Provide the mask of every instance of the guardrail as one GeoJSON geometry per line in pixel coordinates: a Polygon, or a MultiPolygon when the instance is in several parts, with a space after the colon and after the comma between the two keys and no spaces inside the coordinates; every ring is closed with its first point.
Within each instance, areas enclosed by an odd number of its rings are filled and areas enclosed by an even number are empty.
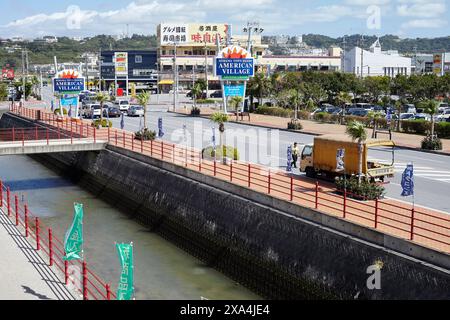
{"type": "MultiPolygon", "coordinates": [[[[201,150],[181,145],[177,145],[162,141],[144,141],[136,139],[134,134],[123,130],[112,128],[94,129],[95,128],[78,132],[85,136],[108,141],[109,144],[126,149],[181,166],[267,194],[277,198],[315,209],[325,214],[335,216],[356,223],[445,252],[450,254],[450,216],[439,212],[419,207],[414,208],[410,205],[390,199],[367,201],[347,192],[338,192],[332,184],[299,178],[281,171],[254,164],[230,160],[226,165],[216,160],[209,160],[203,159],[201,150]]],[[[20,113],[26,117],[49,124],[64,127],[66,131],[71,120],[42,111],[38,118],[38,110],[23,108],[19,111],[17,107],[11,112],[20,113]]],[[[80,121],[77,128],[88,128],[88,121],[80,121]]]]}
{"type": "Polygon", "coordinates": [[[27,204],[20,201],[18,195],[11,192],[9,187],[0,180],[0,207],[8,218],[16,227],[21,229],[25,237],[34,242],[36,251],[40,252],[42,257],[48,261],[48,266],[54,267],[60,279],[63,274],[64,280],[60,281],[66,285],[70,285],[83,296],[83,300],[107,300],[116,299],[116,295],[110,290],[110,285],[105,283],[101,278],[96,275],[88,265],[86,261],[63,261],[65,255],[63,242],[53,233],[53,229],[43,224],[40,218],[32,214],[27,204]],[[71,272],[75,267],[81,271],[81,279],[75,279],[71,272]]]}

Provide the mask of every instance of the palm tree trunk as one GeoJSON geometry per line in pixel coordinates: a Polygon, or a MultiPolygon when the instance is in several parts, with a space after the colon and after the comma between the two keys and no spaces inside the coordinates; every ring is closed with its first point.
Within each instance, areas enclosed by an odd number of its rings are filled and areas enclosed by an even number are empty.
{"type": "Polygon", "coordinates": [[[102,126],[103,116],[103,102],[100,103],[101,108],[100,117],[100,126],[102,126]]]}
{"type": "Polygon", "coordinates": [[[147,127],[147,105],[144,105],[144,131],[147,127]]]}
{"type": "Polygon", "coordinates": [[[432,117],[431,120],[431,134],[432,138],[434,137],[435,127],[435,121],[433,116],[430,117],[432,117]]]}
{"type": "Polygon", "coordinates": [[[363,146],[362,141],[360,141],[358,142],[359,150],[359,161],[358,178],[358,183],[360,186],[362,179],[362,170],[363,152],[363,146]]]}

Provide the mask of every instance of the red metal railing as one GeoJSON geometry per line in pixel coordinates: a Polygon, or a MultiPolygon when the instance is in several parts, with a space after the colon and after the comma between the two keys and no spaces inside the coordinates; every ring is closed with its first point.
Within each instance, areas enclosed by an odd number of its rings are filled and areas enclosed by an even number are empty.
{"type": "Polygon", "coordinates": [[[24,236],[35,243],[35,250],[41,253],[41,256],[48,261],[48,265],[55,268],[65,278],[61,282],[67,285],[72,284],[73,288],[81,294],[84,300],[106,300],[115,299],[116,295],[110,290],[110,285],[106,283],[89,268],[86,261],[63,261],[65,255],[63,242],[57,238],[53,232],[52,228],[46,227],[42,222],[39,217],[34,216],[29,210],[27,204],[20,202],[18,198],[17,194],[12,194],[9,188],[4,185],[0,180],[0,209],[10,208],[9,214],[6,212],[9,218],[13,220],[16,226],[23,230],[24,236]],[[80,284],[69,271],[76,267],[82,271],[80,284]],[[13,197],[14,199],[14,207],[12,207],[8,201],[13,197]]]}
{"type": "MultiPolygon", "coordinates": [[[[323,213],[376,229],[382,232],[404,238],[435,249],[450,253],[450,218],[447,214],[423,208],[417,207],[413,210],[412,206],[390,199],[371,201],[358,200],[357,196],[350,193],[340,193],[330,184],[297,177],[289,174],[262,166],[233,160],[224,165],[221,161],[203,159],[201,151],[181,145],[176,145],[161,141],[148,141],[136,140],[133,133],[113,128],[94,130],[87,121],[81,121],[75,126],[82,137],[94,137],[100,140],[107,140],[109,144],[181,166],[263,193],[269,194],[273,197],[281,199],[318,210],[323,213]]],[[[47,124],[69,123],[69,120],[41,111],[41,121],[47,124]]],[[[37,110],[23,108],[19,110],[15,107],[14,112],[36,120],[37,110]]]]}

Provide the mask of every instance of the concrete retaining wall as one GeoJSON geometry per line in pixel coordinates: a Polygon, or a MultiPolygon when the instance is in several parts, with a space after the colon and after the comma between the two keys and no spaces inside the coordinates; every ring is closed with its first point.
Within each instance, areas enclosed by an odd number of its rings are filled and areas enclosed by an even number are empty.
{"type": "Polygon", "coordinates": [[[205,262],[247,286],[265,297],[277,299],[316,299],[321,298],[368,299],[450,299],[450,272],[446,267],[449,256],[411,244],[406,241],[386,236],[376,231],[323,215],[310,209],[299,207],[271,197],[178,167],[113,147],[108,146],[106,150],[100,152],[39,155],[33,157],[62,174],[67,174],[81,186],[107,201],[205,262]],[[375,263],[381,266],[381,290],[371,290],[367,289],[367,268],[375,263]],[[392,249],[403,251],[411,250],[423,259],[412,258],[392,249]],[[435,264],[425,263],[432,260],[435,264]]]}

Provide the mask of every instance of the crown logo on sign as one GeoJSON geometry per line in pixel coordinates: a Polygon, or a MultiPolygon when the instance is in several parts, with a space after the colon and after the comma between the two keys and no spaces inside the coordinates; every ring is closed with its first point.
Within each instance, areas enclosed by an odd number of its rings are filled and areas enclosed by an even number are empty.
{"type": "Polygon", "coordinates": [[[76,79],[78,76],[78,72],[77,72],[74,70],[67,70],[69,71],[64,71],[60,74],[60,78],[67,79],[76,79]]]}
{"type": "Polygon", "coordinates": [[[223,57],[229,59],[240,59],[247,58],[248,54],[247,51],[242,48],[238,49],[240,50],[238,51],[237,47],[234,47],[232,51],[229,47],[226,51],[223,52],[223,57]]]}

